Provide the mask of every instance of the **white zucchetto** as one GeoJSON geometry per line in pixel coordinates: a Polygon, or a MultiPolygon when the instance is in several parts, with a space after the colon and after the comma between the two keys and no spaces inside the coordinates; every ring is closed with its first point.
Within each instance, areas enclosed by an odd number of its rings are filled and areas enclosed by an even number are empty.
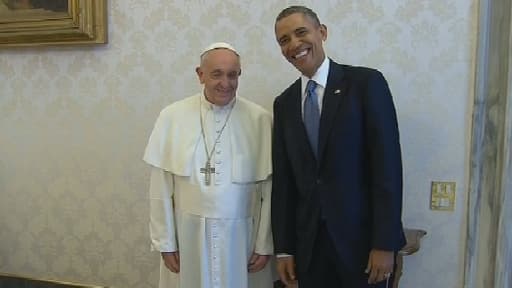
{"type": "Polygon", "coordinates": [[[202,51],[201,56],[202,56],[207,52],[216,49],[227,49],[233,51],[238,57],[239,55],[239,54],[233,46],[227,43],[223,42],[215,42],[217,43],[213,43],[208,46],[202,51]]]}

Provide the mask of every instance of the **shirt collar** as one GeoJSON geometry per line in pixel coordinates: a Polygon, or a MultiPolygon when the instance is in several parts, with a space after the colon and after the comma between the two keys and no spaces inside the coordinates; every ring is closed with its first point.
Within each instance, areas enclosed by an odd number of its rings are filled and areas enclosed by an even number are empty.
{"type": "Polygon", "coordinates": [[[322,63],[313,76],[310,78],[304,75],[301,75],[301,80],[302,94],[306,93],[305,92],[306,87],[309,80],[313,80],[319,85],[323,88],[325,89],[330,65],[328,57],[325,57],[322,63]]]}

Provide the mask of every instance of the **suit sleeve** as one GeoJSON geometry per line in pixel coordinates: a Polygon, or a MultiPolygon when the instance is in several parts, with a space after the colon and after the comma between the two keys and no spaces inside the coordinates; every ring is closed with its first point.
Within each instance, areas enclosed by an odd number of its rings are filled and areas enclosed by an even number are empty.
{"type": "Polygon", "coordinates": [[[284,138],[284,131],[282,115],[283,111],[280,111],[279,96],[274,102],[274,118],[272,156],[273,162],[273,170],[271,215],[272,229],[274,241],[274,250],[275,254],[288,254],[295,255],[295,247],[296,236],[295,227],[296,195],[297,195],[290,163],[286,149],[284,138]]]}
{"type": "Polygon", "coordinates": [[[150,208],[150,225],[149,223],[152,250],[163,252],[174,252],[178,250],[174,215],[173,202],[174,183],[172,174],[157,167],[152,167],[151,173],[149,194],[150,208]]]}
{"type": "Polygon", "coordinates": [[[399,132],[396,113],[391,94],[387,83],[381,72],[375,71],[370,76],[365,97],[365,120],[370,168],[370,188],[372,216],[372,248],[390,251],[398,251],[403,244],[403,235],[401,219],[402,210],[402,166],[401,151],[399,139],[399,132]]]}

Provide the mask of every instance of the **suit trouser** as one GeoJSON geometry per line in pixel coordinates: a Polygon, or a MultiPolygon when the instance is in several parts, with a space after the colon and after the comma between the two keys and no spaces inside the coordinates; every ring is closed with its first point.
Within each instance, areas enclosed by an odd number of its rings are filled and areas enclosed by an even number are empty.
{"type": "Polygon", "coordinates": [[[322,287],[335,288],[381,288],[392,287],[393,280],[392,276],[388,281],[384,281],[371,285],[367,283],[368,279],[368,275],[363,271],[353,272],[346,269],[337,253],[330,236],[323,221],[319,228],[315,242],[311,260],[308,270],[304,273],[298,272],[299,288],[318,288],[322,287]]]}

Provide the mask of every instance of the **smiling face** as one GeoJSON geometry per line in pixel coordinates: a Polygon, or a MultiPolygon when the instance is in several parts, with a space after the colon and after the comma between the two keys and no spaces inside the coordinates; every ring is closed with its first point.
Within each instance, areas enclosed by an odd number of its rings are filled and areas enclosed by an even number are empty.
{"type": "Polygon", "coordinates": [[[327,30],[325,26],[317,23],[314,20],[302,13],[293,13],[277,21],[275,25],[275,32],[277,41],[280,46],[283,56],[303,74],[308,77],[312,77],[324,60],[325,56],[323,48],[323,42],[327,37],[327,30]]]}
{"type": "Polygon", "coordinates": [[[204,85],[204,93],[208,101],[216,105],[222,106],[226,105],[236,96],[236,92],[238,85],[239,76],[241,72],[239,56],[229,49],[214,49],[204,53],[200,66],[196,70],[200,83],[204,85]]]}

